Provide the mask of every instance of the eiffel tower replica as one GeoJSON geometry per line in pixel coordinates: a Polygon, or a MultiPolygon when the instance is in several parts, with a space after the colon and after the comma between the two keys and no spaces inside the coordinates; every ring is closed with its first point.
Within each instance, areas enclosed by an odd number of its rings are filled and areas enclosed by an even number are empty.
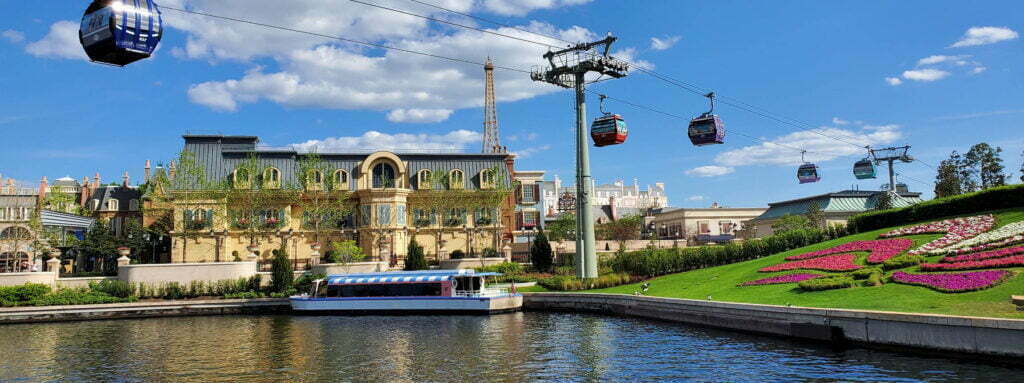
{"type": "Polygon", "coordinates": [[[485,74],[485,95],[484,118],[484,131],[482,147],[482,153],[507,153],[506,149],[501,146],[497,116],[495,94],[493,73],[494,67],[489,56],[484,66],[485,74]]]}

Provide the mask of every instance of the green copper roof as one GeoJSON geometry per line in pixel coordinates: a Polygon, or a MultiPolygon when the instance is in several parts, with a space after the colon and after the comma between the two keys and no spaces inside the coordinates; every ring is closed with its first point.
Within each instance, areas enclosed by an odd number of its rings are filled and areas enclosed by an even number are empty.
{"type": "MultiPolygon", "coordinates": [[[[829,212],[858,213],[874,209],[877,206],[879,191],[843,191],[842,192],[832,193],[793,200],[773,203],[769,204],[769,209],[756,219],[762,220],[777,218],[787,214],[794,215],[806,214],[811,205],[817,203],[823,212],[829,212]]],[[[919,193],[900,193],[893,201],[894,207],[905,207],[922,201],[919,193]]]]}

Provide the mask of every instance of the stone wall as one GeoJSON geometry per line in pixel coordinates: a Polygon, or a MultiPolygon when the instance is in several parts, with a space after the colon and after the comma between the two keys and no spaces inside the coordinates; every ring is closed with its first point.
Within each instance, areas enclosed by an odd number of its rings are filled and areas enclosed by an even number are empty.
{"type": "Polygon", "coordinates": [[[529,310],[559,310],[592,312],[640,317],[749,332],[839,343],[845,342],[939,351],[1003,356],[1019,358],[1024,356],[1024,320],[985,318],[923,314],[795,307],[607,294],[527,293],[524,302],[524,307],[529,310]]]}
{"type": "Polygon", "coordinates": [[[439,269],[453,270],[458,269],[470,269],[500,264],[507,261],[503,258],[465,258],[463,259],[457,259],[441,260],[439,263],[439,269]]]}
{"type": "Polygon", "coordinates": [[[156,284],[170,282],[177,282],[183,284],[187,284],[193,281],[214,281],[247,278],[257,274],[257,264],[253,262],[223,262],[217,263],[165,264],[152,264],[122,265],[118,267],[118,279],[124,281],[132,283],[139,283],[156,284]]]}
{"type": "Polygon", "coordinates": [[[57,274],[53,272],[20,272],[18,273],[0,273],[0,286],[16,286],[23,285],[27,283],[42,284],[53,286],[57,278],[57,274]]]}
{"type": "Polygon", "coordinates": [[[340,274],[361,273],[382,272],[387,270],[388,266],[385,262],[354,262],[356,263],[342,264],[320,264],[312,266],[310,272],[315,274],[317,273],[321,273],[329,275],[340,274]]]}

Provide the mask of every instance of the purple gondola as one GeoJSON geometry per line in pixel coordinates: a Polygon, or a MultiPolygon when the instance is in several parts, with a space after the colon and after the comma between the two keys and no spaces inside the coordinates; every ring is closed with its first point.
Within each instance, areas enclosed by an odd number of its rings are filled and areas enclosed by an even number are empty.
{"type": "Polygon", "coordinates": [[[81,22],[79,34],[80,42],[89,58],[94,62],[118,66],[123,66],[151,56],[161,39],[163,31],[161,12],[153,0],[94,0],[86,10],[81,22]]]}
{"type": "Polygon", "coordinates": [[[821,179],[818,171],[818,167],[814,164],[809,162],[804,161],[804,156],[807,151],[801,151],[801,160],[804,162],[799,167],[797,171],[797,176],[800,184],[812,183],[817,182],[821,179]]]}
{"type": "Polygon", "coordinates": [[[725,128],[724,124],[718,115],[713,114],[715,93],[711,92],[704,96],[710,99],[711,109],[707,112],[702,114],[690,122],[688,129],[688,135],[690,140],[693,145],[698,146],[717,144],[723,144],[725,136],[725,128]]]}

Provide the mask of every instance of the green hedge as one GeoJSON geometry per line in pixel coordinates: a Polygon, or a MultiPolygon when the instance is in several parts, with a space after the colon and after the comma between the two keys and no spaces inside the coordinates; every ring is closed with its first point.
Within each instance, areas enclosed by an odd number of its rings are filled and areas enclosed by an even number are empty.
{"type": "Polygon", "coordinates": [[[831,227],[827,229],[809,229],[792,231],[759,239],[746,240],[740,244],[732,243],[725,245],[678,249],[647,249],[621,254],[608,262],[614,271],[650,277],[734,263],[759,258],[829,240],[847,235],[846,230],[841,227],[831,227]]]}
{"type": "Polygon", "coordinates": [[[558,275],[538,280],[538,284],[550,290],[565,291],[572,291],[603,288],[612,287],[632,283],[640,279],[626,273],[613,273],[609,274],[601,275],[597,278],[590,280],[582,280],[572,276],[558,275]]]}
{"type": "Polygon", "coordinates": [[[854,279],[848,276],[832,276],[828,277],[816,278],[802,281],[798,283],[799,288],[806,291],[818,291],[853,287],[855,284],[854,279]]]}
{"type": "Polygon", "coordinates": [[[914,266],[925,262],[925,258],[919,255],[902,255],[891,258],[887,260],[883,263],[883,268],[886,270],[890,270],[899,269],[907,267],[914,266]]]}
{"type": "Polygon", "coordinates": [[[909,223],[975,213],[986,211],[1020,207],[1024,207],[1024,185],[1008,185],[989,189],[977,192],[936,199],[897,209],[863,213],[852,217],[849,221],[849,226],[851,233],[866,232],[888,227],[905,225],[909,223]]]}

